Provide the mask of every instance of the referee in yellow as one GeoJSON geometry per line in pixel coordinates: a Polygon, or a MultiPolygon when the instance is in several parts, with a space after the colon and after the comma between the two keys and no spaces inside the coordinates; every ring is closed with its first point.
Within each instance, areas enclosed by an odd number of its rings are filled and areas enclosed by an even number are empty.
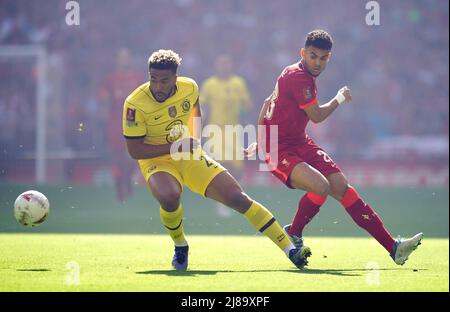
{"type": "MultiPolygon", "coordinates": [[[[232,58],[226,54],[222,54],[217,57],[215,63],[215,74],[205,80],[200,89],[200,101],[206,110],[208,124],[218,126],[222,134],[225,134],[225,125],[235,126],[240,124],[240,118],[241,112],[246,112],[251,110],[253,106],[248,88],[244,78],[235,74],[232,58]]],[[[238,181],[242,178],[243,168],[244,164],[242,159],[238,159],[237,154],[238,143],[243,141],[235,133],[232,140],[225,141],[225,135],[221,136],[222,148],[218,151],[214,151],[214,158],[222,162],[238,181]],[[228,156],[233,155],[232,159],[227,159],[226,155],[228,156]]],[[[224,217],[231,217],[231,211],[218,202],[216,209],[219,216],[224,217]]]]}
{"type": "Polygon", "coordinates": [[[184,186],[203,196],[220,202],[244,215],[255,228],[268,237],[281,249],[298,268],[303,268],[307,263],[307,259],[311,253],[308,247],[296,248],[272,214],[263,206],[249,197],[229,172],[221,165],[203,152],[199,140],[199,129],[188,129],[190,117],[201,117],[198,87],[195,81],[186,77],[178,77],[177,69],[181,62],[179,55],[171,50],[160,50],[151,54],[148,63],[149,81],[141,85],[126,98],[123,111],[123,133],[126,139],[127,148],[131,157],[138,160],[141,171],[151,192],[160,204],[160,218],[174,242],[175,252],[172,263],[176,270],[186,270],[188,265],[188,243],[183,230],[183,211],[180,198],[184,186]],[[188,149],[180,148],[189,145],[188,149]]]}

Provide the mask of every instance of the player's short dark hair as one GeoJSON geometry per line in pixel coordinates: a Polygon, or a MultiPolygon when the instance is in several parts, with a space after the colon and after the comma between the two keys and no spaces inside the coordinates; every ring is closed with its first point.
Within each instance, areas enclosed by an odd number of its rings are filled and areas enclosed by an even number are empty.
{"type": "Polygon", "coordinates": [[[169,69],[176,73],[178,67],[181,63],[181,57],[175,52],[171,50],[165,50],[161,49],[152,53],[148,60],[149,72],[151,68],[163,70],[169,69]]]}
{"type": "Polygon", "coordinates": [[[321,49],[329,51],[331,51],[332,45],[333,45],[333,41],[331,37],[327,32],[323,30],[318,29],[310,32],[307,35],[305,43],[305,47],[312,46],[321,49]]]}

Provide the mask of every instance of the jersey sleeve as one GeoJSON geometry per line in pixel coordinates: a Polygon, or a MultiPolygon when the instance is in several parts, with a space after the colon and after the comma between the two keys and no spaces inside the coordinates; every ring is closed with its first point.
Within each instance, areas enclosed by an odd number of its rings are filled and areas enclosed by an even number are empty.
{"type": "Polygon", "coordinates": [[[298,108],[303,109],[309,106],[313,105],[317,103],[317,92],[315,84],[312,79],[296,79],[291,81],[290,87],[296,104],[298,108]]]}
{"type": "Polygon", "coordinates": [[[123,109],[123,134],[127,139],[144,138],[146,135],[146,128],[145,119],[143,113],[128,101],[125,101],[123,109]]]}

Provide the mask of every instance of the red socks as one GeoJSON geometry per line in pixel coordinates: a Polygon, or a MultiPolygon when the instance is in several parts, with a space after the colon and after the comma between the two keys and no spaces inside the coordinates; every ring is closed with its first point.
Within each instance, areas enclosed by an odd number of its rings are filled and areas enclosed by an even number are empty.
{"type": "Polygon", "coordinates": [[[364,229],[372,236],[392,255],[395,241],[390,234],[385,228],[381,220],[372,208],[364,202],[354,188],[350,186],[347,190],[340,202],[358,226],[364,229]]]}
{"type": "MultiPolygon", "coordinates": [[[[354,188],[350,186],[347,190],[340,202],[356,224],[367,231],[372,236],[392,255],[395,241],[388,231],[384,227],[383,223],[374,210],[362,200],[354,188]]],[[[300,200],[297,211],[293,219],[289,230],[289,234],[297,236],[301,236],[304,228],[319,211],[321,206],[325,202],[327,197],[308,192],[300,200]]]]}
{"type": "Polygon", "coordinates": [[[289,234],[297,236],[302,236],[302,232],[304,228],[319,211],[321,206],[326,200],[327,196],[322,196],[309,192],[304,195],[299,202],[298,209],[293,219],[289,230],[289,234]]]}

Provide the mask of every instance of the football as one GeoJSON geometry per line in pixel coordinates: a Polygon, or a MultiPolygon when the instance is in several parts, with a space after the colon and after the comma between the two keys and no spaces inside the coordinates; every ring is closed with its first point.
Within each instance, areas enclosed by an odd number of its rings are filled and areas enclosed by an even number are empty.
{"type": "Polygon", "coordinates": [[[14,211],[16,220],[21,224],[25,226],[32,227],[37,226],[41,224],[45,221],[48,216],[49,212],[49,202],[45,195],[37,191],[33,190],[29,190],[19,195],[15,201],[14,206],[14,211]]]}

